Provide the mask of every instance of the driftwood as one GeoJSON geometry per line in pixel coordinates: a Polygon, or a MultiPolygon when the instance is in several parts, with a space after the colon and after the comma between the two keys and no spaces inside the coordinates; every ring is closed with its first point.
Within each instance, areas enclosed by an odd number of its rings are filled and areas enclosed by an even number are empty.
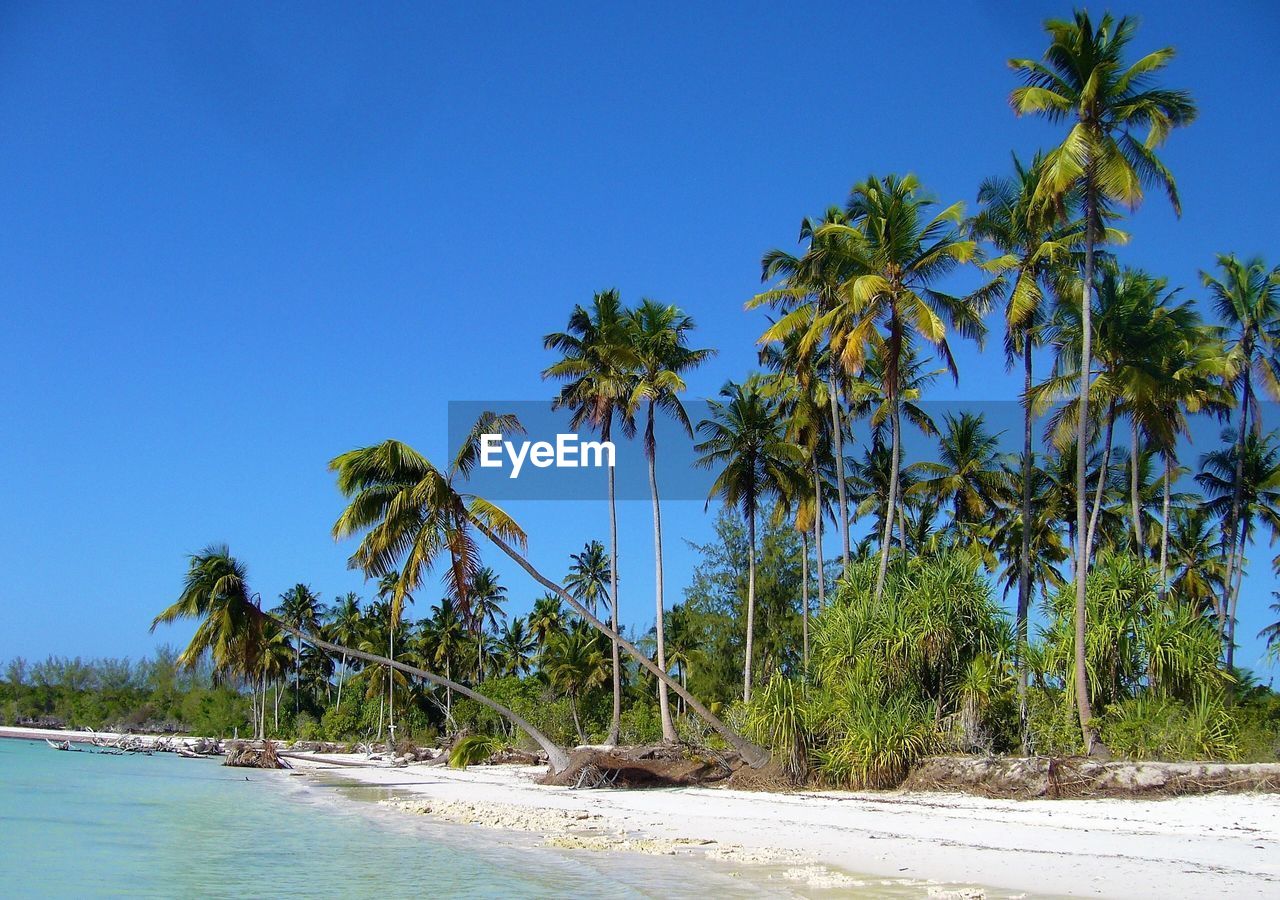
{"type": "Polygon", "coordinates": [[[691,786],[722,781],[744,766],[743,760],[735,753],[719,753],[680,746],[657,745],[646,747],[626,748],[622,747],[608,748],[582,747],[573,752],[568,769],[560,773],[550,773],[542,779],[542,783],[579,789],[600,788],[633,788],[691,786]]]}
{"type": "Polygon", "coordinates": [[[226,752],[224,766],[268,769],[291,769],[289,762],[278,754],[276,744],[268,740],[260,742],[249,742],[239,741],[233,742],[226,752]]]}

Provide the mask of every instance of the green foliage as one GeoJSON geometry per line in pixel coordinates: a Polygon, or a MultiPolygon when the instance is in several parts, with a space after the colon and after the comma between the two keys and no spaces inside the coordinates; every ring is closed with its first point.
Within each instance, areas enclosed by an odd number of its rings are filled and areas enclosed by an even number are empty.
{"type": "Polygon", "coordinates": [[[484,762],[494,754],[508,748],[511,744],[500,737],[484,734],[475,734],[464,737],[455,744],[450,754],[448,764],[450,768],[464,768],[484,762]]]}
{"type": "Polygon", "coordinates": [[[1114,752],[1136,759],[1189,760],[1214,760],[1235,761],[1241,757],[1240,724],[1219,698],[1202,691],[1190,704],[1161,695],[1146,695],[1127,699],[1110,707],[1102,720],[1102,738],[1114,752]]]}

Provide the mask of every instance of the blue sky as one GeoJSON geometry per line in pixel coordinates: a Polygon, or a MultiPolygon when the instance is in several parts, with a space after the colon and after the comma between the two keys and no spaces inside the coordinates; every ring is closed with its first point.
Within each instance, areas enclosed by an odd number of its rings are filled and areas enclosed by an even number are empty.
{"type": "MultiPolygon", "coordinates": [[[[1069,13],[1068,4],[982,2],[916,5],[808,3],[801,14],[765,5],[582,6],[386,4],[375,12],[310,4],[8,4],[0,9],[0,252],[4,314],[0,337],[0,468],[0,655],[137,655],[187,632],[146,633],[151,616],[176,595],[187,553],[219,540],[245,559],[264,598],[304,580],[328,596],[365,587],[328,531],[342,504],[324,465],[338,452],[394,435],[443,458],[448,400],[536,400],[548,395],[540,335],[562,326],[571,305],[606,287],[680,304],[699,321],[698,343],[721,352],[689,385],[699,397],[750,368],[762,320],[741,305],[758,287],[758,258],[770,246],[791,246],[801,217],[843,200],[851,183],[873,172],[914,171],[941,199],[973,201],[980,180],[1053,139],[1055,130],[1010,114],[1008,57],[1040,55],[1042,18],[1069,13]]],[[[1201,120],[1169,142],[1165,158],[1179,179],[1186,213],[1179,222],[1158,197],[1133,218],[1125,259],[1190,287],[1219,250],[1280,258],[1275,221],[1280,191],[1267,169],[1280,135],[1273,109],[1280,14],[1272,4],[1243,2],[1208,14],[1191,3],[1126,3],[1144,21],[1137,48],[1179,47],[1168,81],[1195,93],[1201,120]]],[[[511,506],[531,534],[531,553],[553,573],[586,538],[604,535],[604,504],[524,503],[511,506]]],[[[653,619],[648,503],[623,504],[623,614],[630,623],[653,619]]],[[[999,353],[960,348],[961,384],[939,384],[937,398],[1008,399],[1016,389],[999,353]]],[[[701,503],[683,501],[666,509],[668,599],[678,599],[693,559],[681,540],[709,535],[701,503]]],[[[1245,665],[1259,660],[1256,632],[1272,585],[1269,572],[1251,578],[1242,624],[1245,665]]],[[[519,613],[537,591],[494,555],[519,613]]]]}

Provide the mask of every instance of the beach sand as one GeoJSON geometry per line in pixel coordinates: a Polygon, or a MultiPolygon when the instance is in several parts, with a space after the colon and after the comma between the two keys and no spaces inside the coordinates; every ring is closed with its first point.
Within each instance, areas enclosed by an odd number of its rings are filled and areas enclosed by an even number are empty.
{"type": "MultiPolygon", "coordinates": [[[[1280,896],[1280,794],[1217,794],[1156,800],[1111,799],[1014,801],[938,793],[810,791],[780,794],[745,792],[711,787],[638,790],[573,790],[537,785],[541,766],[479,766],[460,771],[423,763],[396,768],[352,754],[291,754],[294,770],[390,789],[387,805],[442,821],[539,834],[546,845],[562,850],[702,855],[746,867],[768,866],[772,874],[812,889],[867,893],[881,878],[885,887],[915,884],[921,897],[972,897],[985,888],[988,896],[1231,897],[1280,896]]],[[[0,728],[0,736],[38,738],[46,735],[30,729],[0,728]]],[[[86,739],[88,734],[48,732],[48,737],[86,739]]]]}
{"type": "Polygon", "coordinates": [[[821,791],[769,794],[710,788],[578,791],[535,784],[542,768],[522,766],[480,766],[461,771],[419,764],[396,769],[377,764],[335,767],[333,763],[363,763],[358,756],[290,756],[295,769],[328,769],[341,777],[397,790],[391,805],[447,821],[541,833],[553,847],[667,853],[703,853],[720,860],[785,867],[785,874],[813,887],[864,887],[860,876],[910,880],[933,887],[921,890],[921,896],[975,896],[971,889],[980,885],[999,895],[1139,897],[1280,896],[1280,796],[1236,794],[1152,800],[990,800],[955,794],[821,791]]]}

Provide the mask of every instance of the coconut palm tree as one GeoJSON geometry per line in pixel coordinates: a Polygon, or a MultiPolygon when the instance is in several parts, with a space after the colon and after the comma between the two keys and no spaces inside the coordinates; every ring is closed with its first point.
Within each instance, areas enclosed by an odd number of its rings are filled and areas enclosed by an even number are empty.
{"type": "MultiPolygon", "coordinates": [[[[693,320],[673,305],[665,305],[646,299],[638,307],[628,313],[628,333],[637,367],[631,395],[626,406],[633,417],[643,406],[645,418],[643,445],[647,462],[653,510],[655,561],[655,621],[657,644],[657,666],[666,673],[664,626],[664,582],[661,517],[661,508],[656,473],[656,415],[660,411],[674,419],[690,438],[694,432],[680,396],[685,389],[684,376],[714,356],[714,350],[690,348],[688,340],[695,326],[693,320]]],[[[659,679],[658,687],[660,712],[664,741],[673,742],[678,738],[670,714],[667,679],[659,679]]]]}
{"type": "MultiPolygon", "coordinates": [[[[300,630],[315,631],[319,629],[319,622],[325,617],[327,610],[321,602],[319,594],[313,591],[309,585],[298,583],[280,595],[280,604],[272,611],[279,617],[300,630]]],[[[294,646],[295,654],[294,674],[295,688],[295,716],[300,713],[301,682],[301,641],[294,646]]]]}
{"type": "Polygon", "coordinates": [[[833,238],[848,274],[833,310],[810,326],[826,331],[844,369],[853,376],[862,373],[872,352],[878,352],[883,363],[881,385],[890,408],[888,418],[892,439],[891,474],[877,580],[877,597],[883,588],[899,494],[903,367],[920,341],[932,347],[953,377],[958,377],[947,333],[948,326],[963,336],[980,339],[986,330],[981,319],[988,290],[963,299],[936,290],[937,280],[976,257],[976,243],[967,235],[962,204],[956,203],[931,216],[936,201],[924,191],[914,175],[873,177],[853,187],[845,212],[848,223],[825,224],[819,232],[833,238]]]}
{"type": "MultiPolygon", "coordinates": [[[[1261,257],[1243,261],[1232,255],[1219,255],[1217,262],[1221,274],[1217,276],[1202,271],[1201,280],[1209,291],[1215,311],[1225,327],[1228,350],[1236,365],[1232,385],[1239,399],[1240,414],[1236,442],[1236,464],[1242,466],[1246,457],[1244,445],[1251,418],[1255,432],[1261,428],[1256,381],[1271,398],[1280,397],[1280,288],[1280,266],[1269,269],[1261,257]]],[[[1235,572],[1243,563],[1244,541],[1235,524],[1241,521],[1242,494],[1233,494],[1226,543],[1228,559],[1226,585],[1229,594],[1235,581],[1235,572]]],[[[1233,478],[1238,489],[1244,488],[1243,472],[1238,468],[1233,478]]],[[[1231,606],[1238,600],[1233,596],[1224,596],[1222,606],[1231,606]]]]}
{"type": "MultiPolygon", "coordinates": [[[[383,574],[379,579],[377,594],[384,602],[387,625],[388,658],[395,660],[395,640],[397,631],[403,619],[403,608],[405,603],[413,603],[413,596],[407,589],[403,589],[400,584],[400,573],[394,571],[383,574]]],[[[394,755],[395,732],[394,693],[398,675],[392,667],[387,668],[388,731],[390,752],[394,755]]]]}
{"type": "MultiPolygon", "coordinates": [[[[543,345],[562,354],[562,358],[544,370],[543,377],[565,381],[552,406],[571,409],[574,429],[586,424],[598,430],[603,441],[611,441],[615,422],[628,438],[634,434],[635,428],[629,405],[633,378],[638,365],[629,335],[630,321],[615,289],[596,294],[590,311],[575,305],[566,331],[547,335],[543,345]]],[[[610,567],[609,590],[612,631],[619,632],[618,551],[615,476],[613,467],[608,467],[607,480],[610,526],[610,567]]],[[[613,701],[611,723],[606,743],[616,745],[619,738],[621,707],[621,667],[619,645],[611,642],[613,701]]]]}
{"type": "Polygon", "coordinates": [[[599,648],[597,635],[582,628],[573,628],[567,631],[553,634],[542,654],[541,667],[553,688],[562,691],[569,699],[573,722],[580,743],[586,743],[587,737],[580,720],[579,711],[579,699],[593,688],[604,684],[609,675],[604,655],[599,648]]]}
{"type": "Polygon", "coordinates": [[[707,503],[719,496],[727,506],[739,507],[747,525],[748,547],[748,567],[743,698],[745,703],[751,700],[756,593],[757,515],[762,503],[798,493],[808,485],[801,470],[803,454],[799,447],[786,440],[777,405],[762,392],[758,381],[750,379],[744,384],[728,383],[720,390],[720,399],[708,404],[710,417],[698,423],[697,431],[704,439],[693,448],[700,455],[695,464],[702,468],[718,468],[719,472],[711,487],[707,503]]]}
{"type": "MultiPolygon", "coordinates": [[[[466,478],[479,459],[480,434],[516,430],[520,425],[511,417],[499,417],[487,412],[476,421],[448,470],[440,470],[406,444],[392,440],[341,455],[330,464],[338,473],[339,488],[350,500],[334,528],[336,536],[361,535],[361,544],[351,559],[358,568],[390,570],[402,560],[400,584],[415,588],[440,555],[448,558],[447,578],[455,594],[466,596],[464,577],[479,565],[474,533],[483,535],[544,589],[553,593],[588,624],[615,642],[647,671],[682,696],[693,712],[709,725],[754,768],[768,763],[769,754],[731,729],[627,639],[596,618],[563,587],[547,577],[524,556],[525,535],[513,519],[493,503],[464,490],[466,478]]],[[[486,702],[519,728],[530,729],[507,708],[486,702]]],[[[568,758],[557,748],[556,765],[568,758]]],[[[432,683],[443,684],[445,680],[432,673],[432,683]]],[[[483,696],[464,688],[464,696],[483,696]]],[[[667,388],[672,388],[670,379],[662,379],[667,388]]]]}
{"type": "Polygon", "coordinates": [[[1223,521],[1227,535],[1239,535],[1240,559],[1235,567],[1228,566],[1228,577],[1236,577],[1237,585],[1227,585],[1227,595],[1232,599],[1222,612],[1218,627],[1225,646],[1225,662],[1229,671],[1234,666],[1234,641],[1239,584],[1244,570],[1243,549],[1252,538],[1255,524],[1265,525],[1273,540],[1280,535],[1280,431],[1261,434],[1248,432],[1242,449],[1228,430],[1222,434],[1228,446],[1211,452],[1202,457],[1201,468],[1195,479],[1209,498],[1206,505],[1223,521]]]}
{"type": "Polygon", "coordinates": [[[506,620],[506,613],[502,606],[506,599],[507,589],[500,582],[496,573],[491,567],[481,567],[473,573],[468,589],[470,617],[470,625],[477,645],[476,676],[477,683],[483,680],[486,661],[485,657],[488,629],[499,630],[499,619],[506,620]]]}
{"type": "MultiPolygon", "coordinates": [[[[1227,568],[1225,558],[1221,551],[1221,537],[1218,518],[1211,509],[1199,502],[1174,508],[1169,519],[1168,532],[1168,565],[1172,573],[1168,589],[1174,597],[1205,615],[1216,614],[1226,581],[1227,568]]],[[[1219,621],[1225,618],[1225,613],[1217,617],[1219,621]]]]}
{"type": "MultiPolygon", "coordinates": [[[[420,631],[422,641],[419,651],[424,663],[432,667],[443,668],[446,678],[451,677],[453,661],[460,653],[466,641],[467,625],[459,614],[452,598],[445,596],[432,610],[432,615],[422,623],[420,631]]],[[[446,686],[446,717],[452,719],[452,689],[446,686]]]]}
{"type": "Polygon", "coordinates": [[[517,677],[527,674],[531,668],[530,656],[536,648],[536,641],[532,634],[527,630],[525,617],[517,617],[506,624],[496,643],[496,666],[500,675],[517,677]]]}
{"type": "Polygon", "coordinates": [[[528,618],[529,629],[534,638],[537,650],[541,652],[552,635],[566,629],[566,618],[559,598],[553,594],[545,594],[535,600],[532,610],[528,618]]]}
{"type": "Polygon", "coordinates": [[[958,415],[945,413],[943,432],[939,442],[939,460],[915,462],[911,467],[917,479],[910,491],[915,494],[927,495],[947,503],[951,507],[953,528],[959,531],[979,526],[993,515],[1008,487],[1006,474],[1000,467],[998,457],[999,435],[991,434],[986,428],[984,415],[965,412],[958,415]]]}
{"type": "Polygon", "coordinates": [[[1191,123],[1197,111],[1189,93],[1152,86],[1153,77],[1172,60],[1174,48],[1162,48],[1126,66],[1125,53],[1138,25],[1135,19],[1104,16],[1095,28],[1087,12],[1076,11],[1073,21],[1051,20],[1044,24],[1051,41],[1042,61],[1014,59],[1008,62],[1024,83],[1010,94],[1010,102],[1017,115],[1043,115],[1053,122],[1072,122],[1065,141],[1045,154],[1036,200],[1043,205],[1061,208],[1065,197],[1079,195],[1085,231],[1081,303],[1083,336],[1076,453],[1076,583],[1074,660],[1077,710],[1086,749],[1091,751],[1096,741],[1087,682],[1086,660],[1088,537],[1085,487],[1092,363],[1091,291],[1094,285],[1094,255],[1105,234],[1104,214],[1109,203],[1124,203],[1133,208],[1142,200],[1144,184],[1163,187],[1178,214],[1181,208],[1174,179],[1155,152],[1173,128],[1191,123]],[[1135,136],[1134,131],[1146,129],[1145,141],[1135,136]]]}
{"type": "Polygon", "coordinates": [[[586,607],[595,615],[601,601],[609,597],[609,584],[612,578],[610,557],[603,544],[595,540],[590,540],[581,553],[571,554],[569,571],[564,580],[564,586],[586,607]]]}
{"type": "MultiPolygon", "coordinates": [[[[360,599],[356,593],[348,592],[337,600],[330,612],[331,616],[327,630],[328,635],[336,644],[347,645],[355,643],[361,618],[360,599]]],[[[348,659],[345,651],[341,656],[341,662],[336,705],[340,709],[344,682],[347,673],[348,659]]]]}

